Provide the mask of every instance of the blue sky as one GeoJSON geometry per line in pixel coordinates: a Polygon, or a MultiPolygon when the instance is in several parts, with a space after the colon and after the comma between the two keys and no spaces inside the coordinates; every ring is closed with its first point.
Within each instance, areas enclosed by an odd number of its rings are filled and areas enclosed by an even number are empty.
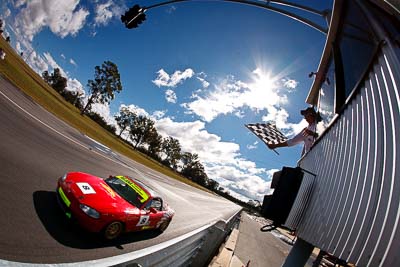
{"type": "MultiPolygon", "coordinates": [[[[272,173],[283,166],[295,166],[301,152],[302,146],[279,149],[279,156],[270,150],[245,128],[243,124],[266,121],[273,121],[289,136],[299,131],[306,125],[298,111],[308,106],[304,102],[312,82],[308,74],[317,69],[325,41],[325,35],[291,19],[261,8],[219,1],[191,1],[148,10],[146,21],[136,29],[128,30],[120,21],[120,15],[134,4],[149,6],[158,1],[62,0],[5,0],[0,5],[0,16],[5,22],[5,36],[11,35],[11,43],[16,50],[24,53],[24,59],[39,73],[59,67],[68,79],[68,89],[85,93],[87,80],[93,78],[94,67],[109,59],[118,65],[124,89],[108,106],[95,106],[96,111],[112,123],[114,114],[124,105],[154,118],[159,133],[178,138],[184,151],[197,153],[205,166],[208,175],[238,198],[262,200],[263,195],[270,191],[269,185],[272,173]]],[[[292,1],[321,10],[332,7],[332,0],[318,1],[292,1]]],[[[296,12],[323,24],[323,19],[301,12],[296,12]]]]}

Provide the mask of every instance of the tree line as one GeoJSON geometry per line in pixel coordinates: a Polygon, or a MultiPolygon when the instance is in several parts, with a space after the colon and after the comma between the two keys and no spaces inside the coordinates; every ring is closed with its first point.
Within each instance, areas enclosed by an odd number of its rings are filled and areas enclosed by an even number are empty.
{"type": "Polygon", "coordinates": [[[183,152],[179,141],[171,136],[163,137],[159,134],[155,126],[155,122],[151,118],[134,112],[126,107],[122,107],[117,115],[115,115],[115,119],[120,130],[117,136],[115,126],[107,124],[102,116],[92,111],[92,105],[96,103],[108,103],[113,100],[116,94],[122,91],[122,85],[117,65],[110,61],[106,61],[100,66],[96,66],[93,79],[88,80],[87,86],[89,94],[88,101],[84,104],[83,97],[78,92],[74,92],[67,89],[67,79],[62,76],[60,69],[55,68],[52,74],[45,70],[42,74],[42,78],[67,101],[77,107],[80,111],[80,115],[86,115],[110,132],[123,140],[135,149],[144,153],[166,166],[170,168],[196,183],[217,192],[221,189],[217,181],[208,178],[203,165],[200,160],[197,153],[183,152]]]}

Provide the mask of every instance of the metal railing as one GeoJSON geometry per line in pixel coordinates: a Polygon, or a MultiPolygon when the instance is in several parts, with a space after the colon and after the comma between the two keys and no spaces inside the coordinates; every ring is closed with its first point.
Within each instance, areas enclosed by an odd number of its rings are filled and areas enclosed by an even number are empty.
{"type": "Polygon", "coordinates": [[[240,209],[227,220],[221,220],[211,223],[191,232],[151,247],[112,257],[101,259],[81,262],[54,264],[34,264],[8,261],[0,259],[0,266],[19,267],[34,267],[38,266],[67,267],[87,266],[100,267],[106,266],[147,267],[167,267],[171,266],[178,267],[182,266],[202,267],[207,265],[218,251],[219,247],[234,227],[241,210],[240,209]]]}

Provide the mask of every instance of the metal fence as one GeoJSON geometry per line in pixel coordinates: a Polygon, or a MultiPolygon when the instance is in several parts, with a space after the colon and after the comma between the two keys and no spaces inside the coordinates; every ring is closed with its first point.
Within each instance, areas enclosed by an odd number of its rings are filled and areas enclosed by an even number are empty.
{"type": "Polygon", "coordinates": [[[240,214],[241,210],[239,210],[227,220],[221,220],[217,222],[209,224],[191,232],[151,247],[117,256],[102,259],[71,263],[47,264],[38,264],[15,262],[0,260],[0,266],[19,267],[41,267],[45,266],[58,267],[74,267],[87,266],[100,267],[117,266],[136,267],[140,266],[145,267],[185,267],[189,266],[194,267],[201,267],[206,266],[217,253],[221,244],[230,233],[236,223],[240,214]]]}
{"type": "Polygon", "coordinates": [[[399,94],[400,78],[399,49],[389,44],[383,44],[361,88],[332,126],[314,148],[299,163],[301,167],[318,175],[313,182],[309,179],[303,184],[293,209],[286,223],[297,228],[299,237],[322,249],[359,266],[400,266],[400,258],[397,254],[400,246],[400,162],[399,158],[400,146],[400,98],[399,94]],[[308,207],[303,215],[298,209],[308,207]]]}
{"type": "Polygon", "coordinates": [[[160,267],[171,267],[169,266],[184,267],[188,266],[195,267],[202,267],[207,265],[211,260],[213,256],[217,253],[220,246],[232,229],[241,211],[237,211],[229,220],[225,221],[221,220],[211,225],[203,227],[196,232],[180,237],[179,242],[171,242],[172,244],[160,250],[155,251],[145,256],[138,258],[134,258],[115,265],[116,266],[135,266],[139,265],[145,267],[155,266],[160,267]]]}

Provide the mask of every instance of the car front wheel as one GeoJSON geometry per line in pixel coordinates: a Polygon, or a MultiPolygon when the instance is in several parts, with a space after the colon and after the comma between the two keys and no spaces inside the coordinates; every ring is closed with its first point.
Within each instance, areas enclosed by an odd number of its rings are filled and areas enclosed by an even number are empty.
{"type": "Polygon", "coordinates": [[[165,231],[169,225],[170,224],[170,220],[166,221],[165,221],[162,223],[161,224],[158,229],[161,233],[165,231]]]}
{"type": "Polygon", "coordinates": [[[108,240],[111,240],[117,238],[121,233],[123,229],[123,226],[121,222],[116,221],[111,223],[104,229],[104,238],[108,240]]]}

